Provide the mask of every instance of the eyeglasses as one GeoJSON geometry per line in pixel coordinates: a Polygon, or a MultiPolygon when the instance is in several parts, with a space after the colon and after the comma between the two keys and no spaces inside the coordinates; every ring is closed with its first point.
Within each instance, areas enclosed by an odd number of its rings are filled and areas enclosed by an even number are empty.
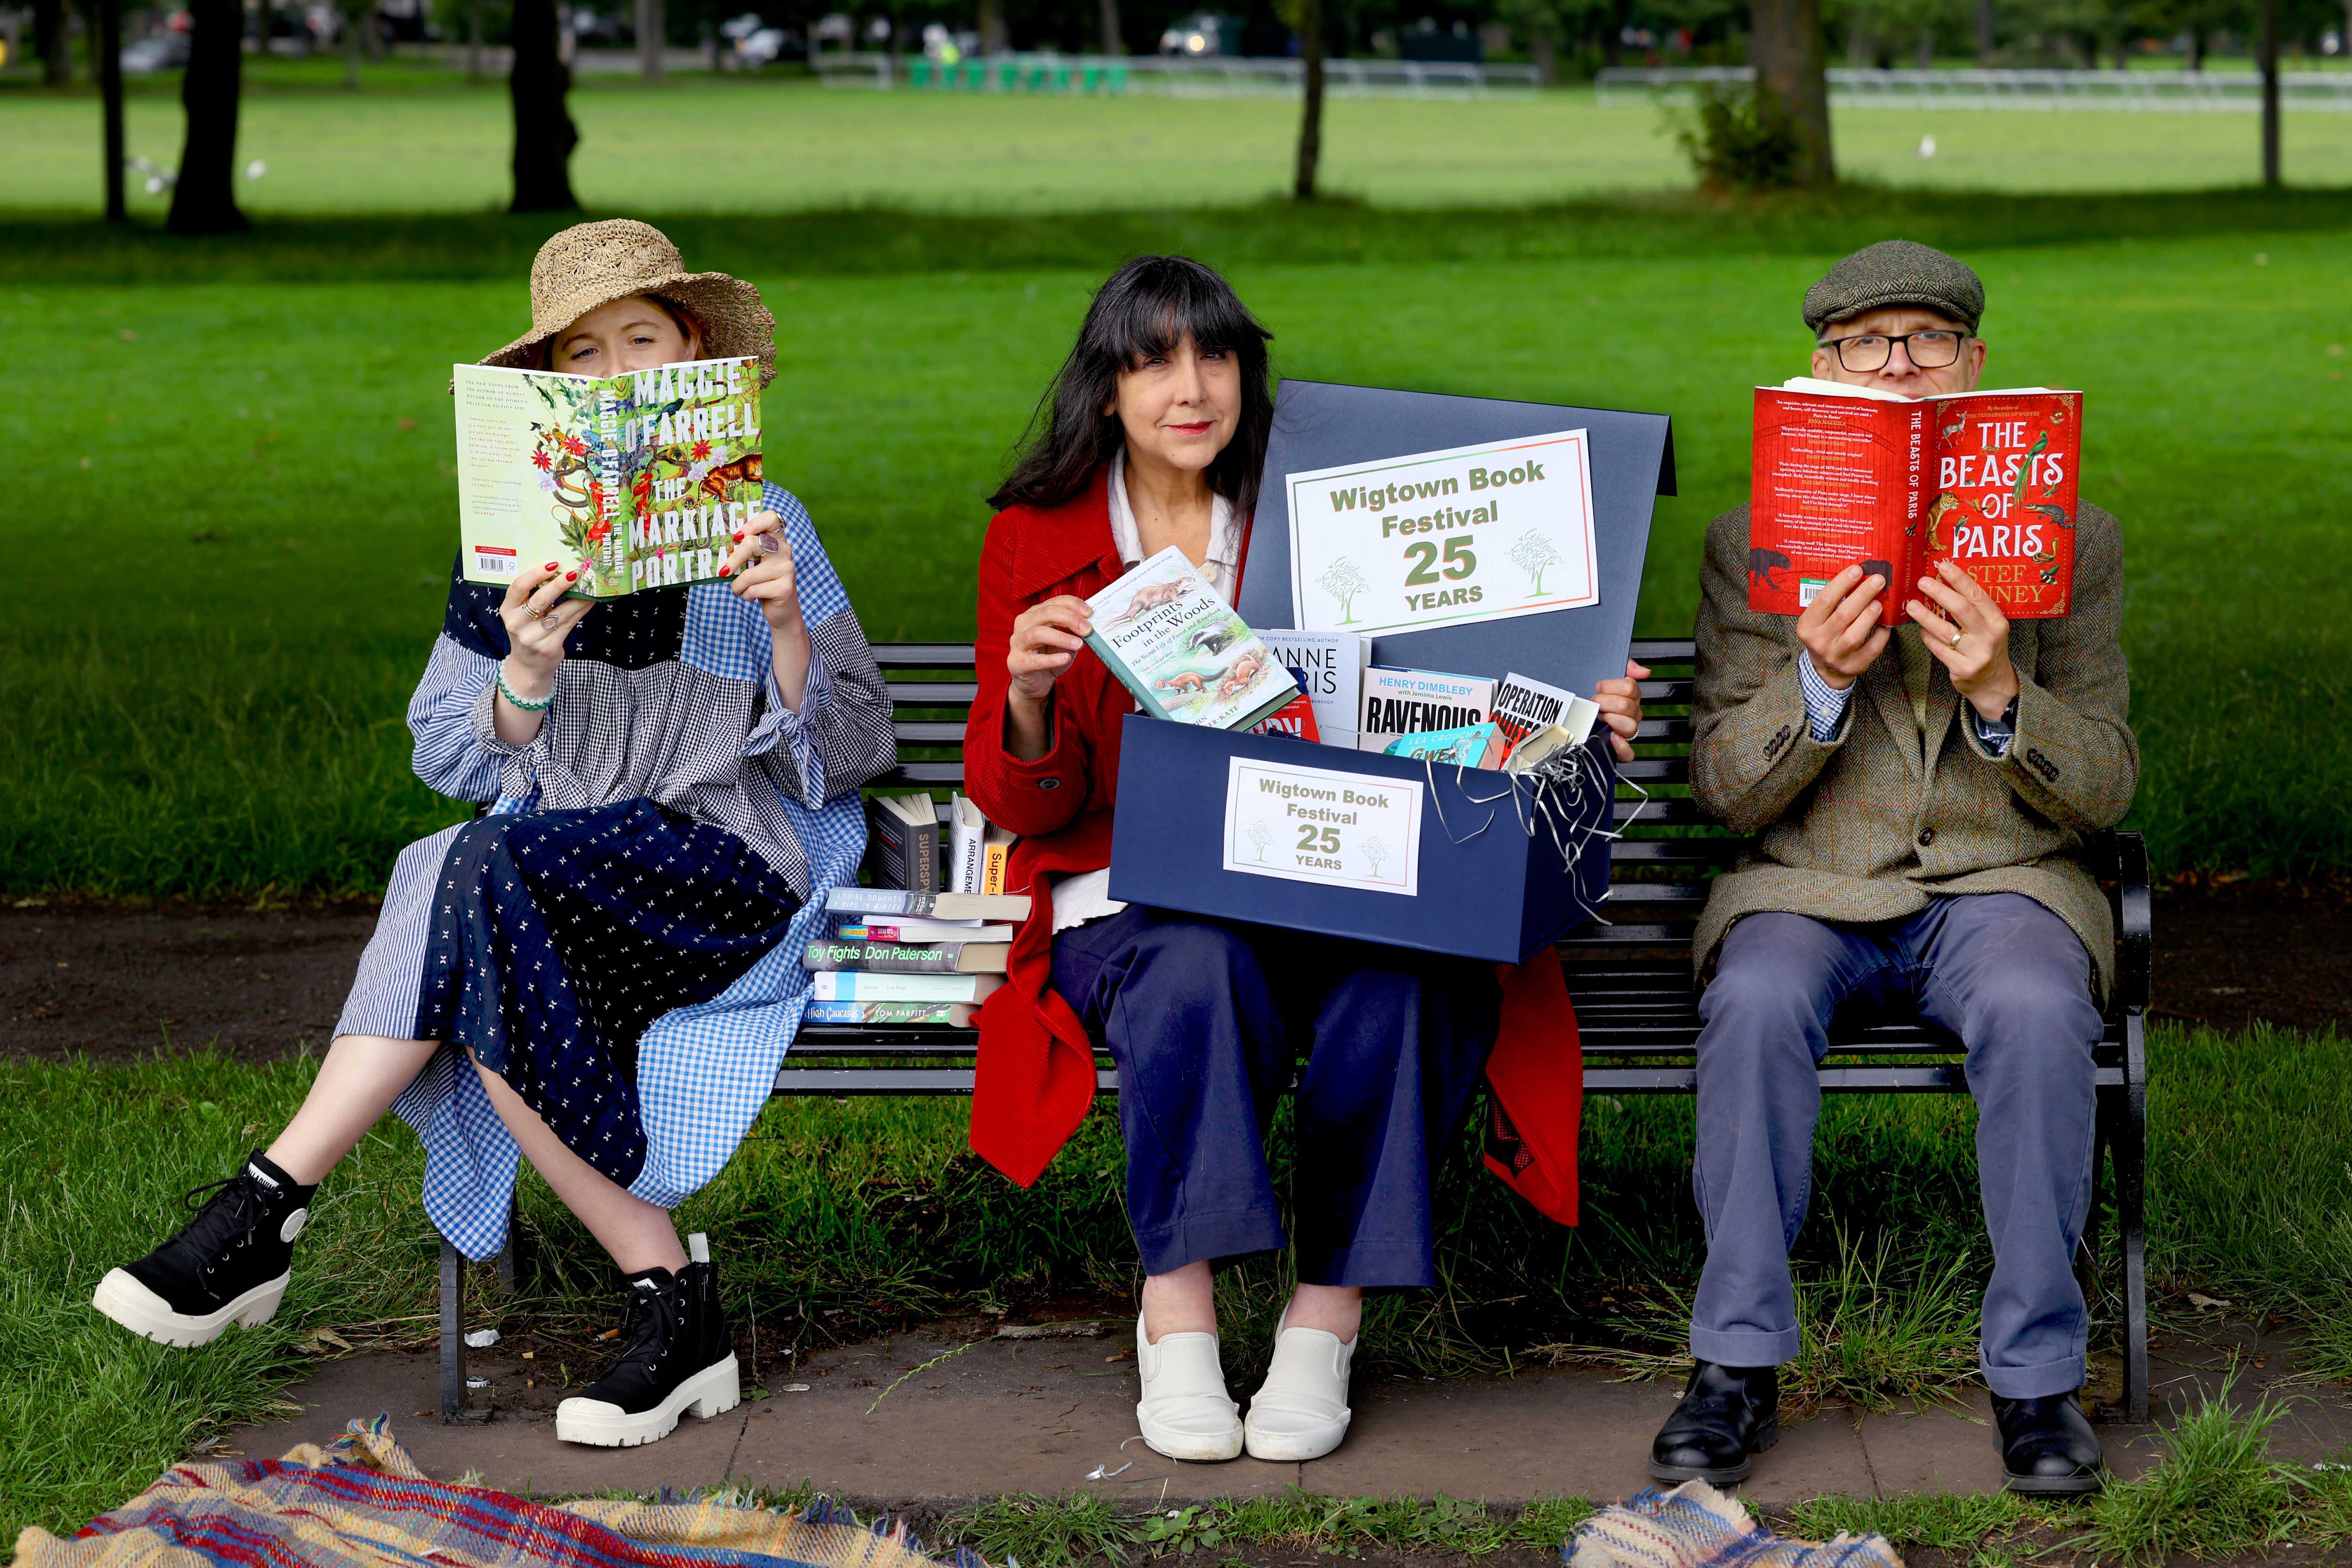
{"type": "Polygon", "coordinates": [[[1904,344],[1910,364],[1921,370],[1943,368],[1956,363],[1968,334],[1943,330],[1929,330],[1896,336],[1865,334],[1823,342],[1821,346],[1832,348],[1842,366],[1849,372],[1866,373],[1881,370],[1889,363],[1895,344],[1904,344]]]}

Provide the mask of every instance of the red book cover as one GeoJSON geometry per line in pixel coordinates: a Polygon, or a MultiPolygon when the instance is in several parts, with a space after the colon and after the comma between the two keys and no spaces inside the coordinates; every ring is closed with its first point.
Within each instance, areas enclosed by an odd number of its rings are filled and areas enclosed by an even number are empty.
{"type": "MultiPolygon", "coordinates": [[[[1250,732],[1259,734],[1281,734],[1310,742],[1319,742],[1320,738],[1310,700],[1303,688],[1289,703],[1250,728],[1250,732]]],[[[1293,670],[1294,679],[1297,679],[1302,672],[1293,670]]]]}
{"type": "Polygon", "coordinates": [[[1748,578],[1751,608],[1795,616],[1836,573],[1856,563],[1887,578],[1891,624],[1937,561],[1948,558],[1975,578],[2010,619],[2049,618],[2067,615],[2071,603],[2081,431],[2081,394],[2034,388],[1903,400],[1808,380],[1786,387],[1756,389],[1748,578]]]}

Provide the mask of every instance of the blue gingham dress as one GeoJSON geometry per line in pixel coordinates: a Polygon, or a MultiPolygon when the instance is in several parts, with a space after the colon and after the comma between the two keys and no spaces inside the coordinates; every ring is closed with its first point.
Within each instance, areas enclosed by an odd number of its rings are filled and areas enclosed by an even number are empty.
{"type": "MultiPolygon", "coordinates": [[[[808,997],[801,950],[824,921],[824,892],[854,879],[866,837],[858,787],[895,763],[888,694],[845,593],[799,500],[767,484],[762,504],[782,519],[813,651],[801,710],[787,708],[772,677],[771,632],[758,609],[715,583],[642,593],[598,605],[571,635],[540,735],[520,749],[499,741],[491,723],[495,672],[508,647],[497,588],[453,580],[443,629],[408,711],[416,773],[439,794],[489,805],[489,816],[415,842],[401,854],[336,1034],[463,1040],[520,1089],[570,1145],[646,1202],[673,1207],[722,1169],[765,1101],[808,997]],[[624,956],[609,973],[541,974],[559,949],[624,956]],[[695,962],[656,965],[641,995],[617,994],[650,954],[670,950],[695,962]],[[581,1047],[599,1016],[614,1037],[581,1047]],[[649,877],[659,896],[631,899],[649,877]]],[[[436,1227],[468,1258],[490,1258],[504,1246],[520,1151],[456,1046],[439,1052],[394,1105],[426,1147],[424,1202],[436,1227]]]]}

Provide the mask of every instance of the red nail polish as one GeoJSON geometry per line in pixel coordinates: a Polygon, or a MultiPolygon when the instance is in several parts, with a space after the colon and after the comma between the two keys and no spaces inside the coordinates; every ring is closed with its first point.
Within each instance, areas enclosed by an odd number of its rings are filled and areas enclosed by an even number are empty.
{"type": "Polygon", "coordinates": [[[578,577],[577,570],[565,574],[565,579],[567,582],[574,580],[578,577]]]}
{"type": "Polygon", "coordinates": [[[559,563],[551,562],[546,564],[544,570],[551,572],[557,570],[559,563]]]}
{"type": "Polygon", "coordinates": [[[718,574],[722,578],[729,577],[731,574],[731,567],[722,565],[718,574]]]}
{"type": "Polygon", "coordinates": [[[739,543],[742,542],[744,535],[741,531],[738,531],[733,534],[732,538],[733,542],[739,543]]]}

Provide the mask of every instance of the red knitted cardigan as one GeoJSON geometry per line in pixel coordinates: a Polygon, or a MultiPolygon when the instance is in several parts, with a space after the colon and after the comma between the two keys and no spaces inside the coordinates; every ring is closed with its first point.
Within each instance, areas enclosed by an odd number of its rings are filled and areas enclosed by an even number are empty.
{"type": "MultiPolygon", "coordinates": [[[[992,823],[1020,836],[1008,861],[1007,887],[1032,894],[1033,910],[1013,941],[1008,979],[982,1005],[970,1137],[974,1151],[1020,1185],[1034,1184],[1087,1113],[1097,1088],[1092,1045],[1076,1011],[1051,985],[1051,878],[1100,868],[1109,863],[1121,721],[1136,705],[1091,650],[1082,651],[1054,688],[1049,751],[1032,762],[1013,758],[1003,744],[1010,629],[1021,613],[1056,595],[1091,595],[1122,574],[1108,512],[1108,464],[1081,496],[1053,509],[1010,508],[992,519],[979,563],[976,656],[978,689],[965,736],[966,792],[992,823]]],[[[1581,1058],[1575,1020],[1558,963],[1548,953],[1528,964],[1498,968],[1503,992],[1500,1031],[1486,1067],[1493,1109],[1486,1137],[1486,1166],[1540,1211],[1565,1225],[1577,1223],[1576,1153],[1581,1108],[1581,1058]]]]}

